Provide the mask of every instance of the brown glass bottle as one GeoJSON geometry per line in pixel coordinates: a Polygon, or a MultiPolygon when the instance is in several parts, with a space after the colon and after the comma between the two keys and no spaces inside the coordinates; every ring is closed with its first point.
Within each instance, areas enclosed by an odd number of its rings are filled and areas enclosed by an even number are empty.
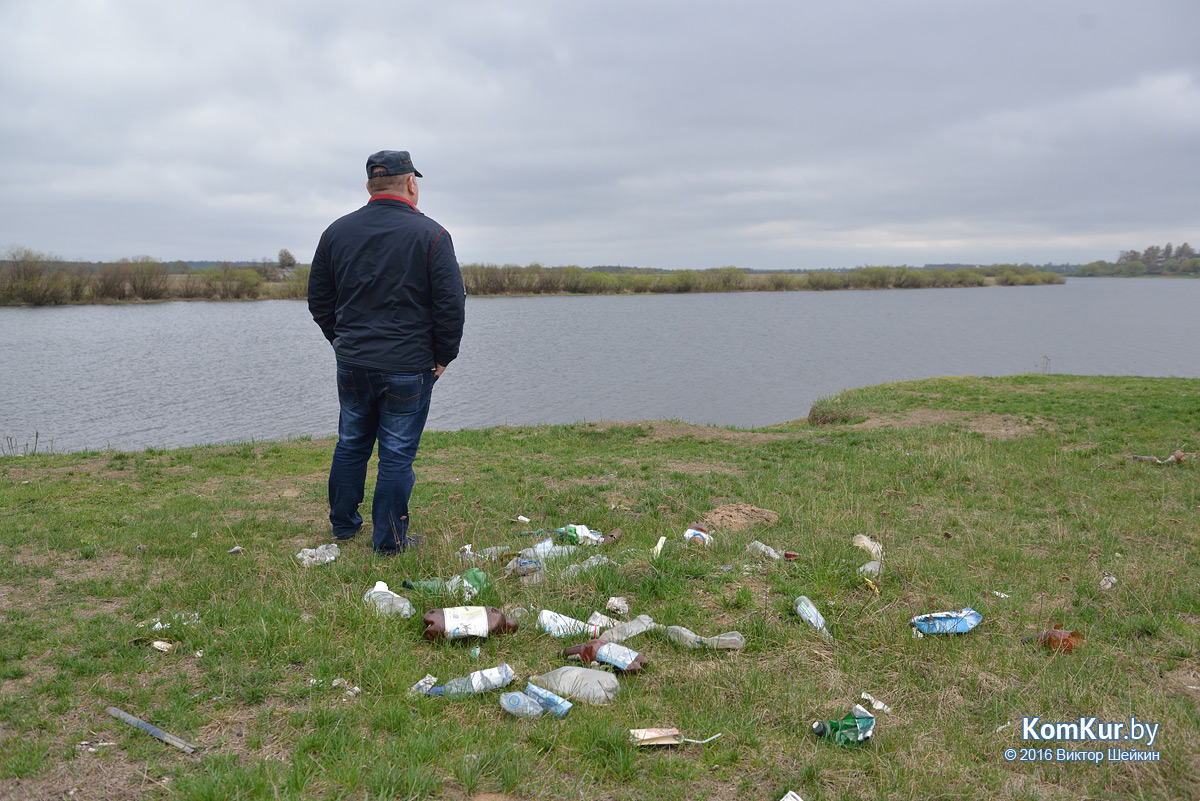
{"type": "Polygon", "coordinates": [[[436,608],[428,611],[422,616],[426,626],[424,637],[429,640],[444,639],[454,640],[469,637],[485,638],[492,635],[515,632],[518,628],[518,623],[505,615],[497,608],[489,607],[464,607],[436,608]]]}

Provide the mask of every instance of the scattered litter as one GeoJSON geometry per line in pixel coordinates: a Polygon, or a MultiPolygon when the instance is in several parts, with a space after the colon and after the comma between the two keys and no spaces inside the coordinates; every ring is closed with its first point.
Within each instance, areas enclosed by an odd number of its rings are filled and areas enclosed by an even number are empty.
{"type": "Polygon", "coordinates": [[[802,595],[795,599],[794,606],[797,614],[814,628],[821,632],[824,637],[832,639],[832,636],[826,628],[826,623],[824,618],[810,599],[802,595]]]}
{"type": "Polygon", "coordinates": [[[239,554],[243,553],[245,549],[241,546],[234,546],[226,552],[229,554],[239,554]]]}
{"type": "Polygon", "coordinates": [[[518,607],[506,608],[505,614],[514,621],[519,621],[531,613],[528,610],[523,607],[517,606],[518,607]]]}
{"type": "Polygon", "coordinates": [[[911,619],[909,624],[913,629],[915,639],[927,634],[945,634],[966,633],[970,631],[982,621],[982,617],[978,612],[966,606],[963,610],[956,612],[943,612],[920,615],[911,619]]]}
{"type": "Polygon", "coordinates": [[[696,544],[707,547],[711,544],[712,538],[706,525],[702,523],[693,523],[682,535],[684,541],[690,544],[696,544]]]}
{"type": "Polygon", "coordinates": [[[889,714],[892,711],[890,707],[882,702],[876,699],[870,694],[864,691],[861,695],[862,699],[871,703],[872,707],[875,711],[881,711],[889,714]]]}
{"type": "Polygon", "coordinates": [[[618,596],[609,598],[606,604],[606,609],[615,613],[622,615],[627,615],[630,611],[627,599],[622,596],[618,596]]]}
{"type": "Polygon", "coordinates": [[[509,691],[501,694],[500,705],[503,710],[515,716],[530,719],[540,718],[546,711],[537,700],[521,691],[509,691]]]}
{"type": "Polygon", "coordinates": [[[599,626],[604,629],[608,629],[620,624],[621,621],[617,621],[598,611],[594,611],[585,622],[589,625],[594,625],[599,626]]]}
{"type": "Polygon", "coordinates": [[[431,674],[427,674],[426,676],[411,687],[408,692],[411,695],[428,695],[432,689],[437,683],[437,677],[431,674]]]}
{"type": "Polygon", "coordinates": [[[537,686],[528,681],[524,693],[539,703],[543,708],[556,718],[564,718],[573,706],[570,701],[551,691],[537,686]]]}
{"type": "Polygon", "coordinates": [[[863,576],[862,578],[865,585],[867,585],[876,595],[880,595],[880,591],[877,585],[869,578],[863,576]]]}
{"type": "Polygon", "coordinates": [[[426,626],[423,636],[431,640],[442,638],[454,640],[470,637],[486,638],[492,635],[515,632],[519,627],[517,622],[506,616],[498,609],[488,606],[469,606],[465,607],[435,608],[424,613],[423,620],[426,626]]]}
{"type": "MultiPolygon", "coordinates": [[[[875,577],[880,575],[882,568],[882,562],[884,555],[884,550],[882,544],[863,534],[857,534],[852,539],[852,545],[862,549],[870,555],[872,559],[858,568],[856,573],[860,576],[875,577]]],[[[873,589],[877,589],[872,585],[873,589]]]]}
{"type": "Polygon", "coordinates": [[[514,551],[508,546],[501,546],[494,546],[486,548],[476,554],[476,555],[493,562],[514,551]]]}
{"type": "Polygon", "coordinates": [[[882,561],[884,556],[884,550],[882,544],[863,534],[857,534],[852,539],[852,545],[861,548],[871,555],[872,560],[878,561],[882,561]]]}
{"type": "Polygon", "coordinates": [[[565,666],[532,678],[531,683],[561,696],[593,704],[604,705],[612,702],[619,690],[619,681],[612,673],[579,666],[565,666]]]}
{"type": "Polygon", "coordinates": [[[580,546],[572,545],[555,545],[552,538],[548,538],[532,546],[520,551],[518,556],[531,560],[545,560],[562,558],[572,555],[580,546]]]}
{"type": "Polygon", "coordinates": [[[623,535],[623,531],[619,528],[612,530],[605,535],[604,536],[600,544],[603,545],[610,545],[616,542],[623,535]]]}
{"type": "Polygon", "coordinates": [[[861,705],[856,704],[848,714],[839,720],[821,721],[815,721],[812,725],[813,732],[819,737],[833,740],[836,745],[858,745],[870,739],[873,733],[875,722],[875,717],[861,705]]]}
{"type": "Polygon", "coordinates": [[[778,800],[781,801],[804,801],[798,794],[793,791],[789,791],[785,795],[778,800]]]}
{"type": "Polygon", "coordinates": [[[460,593],[465,601],[469,601],[477,594],[489,588],[490,583],[485,573],[478,568],[470,568],[463,573],[452,577],[446,584],[446,588],[450,593],[460,593]]]}
{"type": "Polygon", "coordinates": [[[471,543],[466,543],[458,549],[457,555],[459,559],[465,562],[475,562],[479,557],[479,555],[473,552],[471,543]]]}
{"type": "Polygon", "coordinates": [[[354,697],[361,692],[361,688],[358,686],[351,686],[347,680],[343,678],[336,678],[331,683],[331,687],[336,688],[344,689],[347,697],[354,697]]]}
{"type": "Polygon", "coordinates": [[[1163,465],[1170,464],[1183,464],[1186,460],[1186,454],[1181,450],[1177,449],[1165,459],[1161,460],[1153,456],[1145,456],[1133,455],[1129,458],[1133,460],[1163,465]]]}
{"type": "Polygon", "coordinates": [[[784,551],[782,555],[785,561],[794,561],[799,559],[801,555],[797,552],[791,551],[784,551]]]}
{"type": "Polygon", "coordinates": [[[997,733],[1007,728],[1012,725],[1012,721],[1009,721],[1004,724],[995,728],[997,733]]]}
{"type": "Polygon", "coordinates": [[[736,631],[725,632],[711,637],[703,637],[682,626],[666,626],[665,630],[668,637],[675,642],[690,648],[709,648],[715,650],[743,650],[745,646],[745,638],[740,632],[736,631]]]}
{"type": "Polygon", "coordinates": [[[374,587],[367,592],[362,599],[367,606],[374,605],[377,611],[386,615],[398,614],[401,618],[409,618],[416,612],[409,600],[389,590],[387,583],[383,581],[377,581],[374,587]]]}
{"type": "Polygon", "coordinates": [[[759,541],[755,540],[747,546],[746,551],[754,555],[758,555],[775,560],[781,560],[781,555],[772,548],[759,541]]]}
{"type": "Polygon", "coordinates": [[[661,555],[662,550],[667,538],[661,535],[656,545],[650,551],[650,555],[653,557],[657,557],[661,555]]]}
{"type": "Polygon", "coordinates": [[[569,577],[574,576],[600,566],[615,564],[612,560],[602,555],[597,554],[590,557],[582,563],[568,566],[562,572],[562,577],[569,577]]]}
{"type": "Polygon", "coordinates": [[[94,744],[86,740],[77,744],[76,748],[84,749],[89,753],[97,753],[99,749],[109,747],[116,746],[114,742],[101,741],[94,744]]]}
{"type": "Polygon", "coordinates": [[[1009,598],[1010,596],[1009,594],[997,591],[992,591],[992,593],[995,597],[1002,598],[1009,598]]]}
{"type": "Polygon", "coordinates": [[[108,706],[105,711],[110,715],[140,729],[165,742],[190,754],[196,751],[198,747],[174,735],[164,731],[116,707],[108,706]]]}
{"type": "Polygon", "coordinates": [[[469,653],[470,659],[476,660],[480,657],[481,651],[480,647],[475,646],[470,649],[469,653]]]}
{"type": "Polygon", "coordinates": [[[1060,623],[1051,629],[1035,636],[1023,638],[1022,642],[1036,641],[1040,645],[1050,650],[1064,653],[1068,653],[1087,642],[1080,631],[1066,631],[1060,623]]]}
{"type": "MultiPolygon", "coordinates": [[[[184,626],[189,626],[198,623],[200,619],[198,613],[175,613],[170,620],[184,626]]],[[[160,618],[156,618],[153,622],[152,630],[156,631],[169,629],[173,622],[164,622],[160,618]]]]}
{"type": "Polygon", "coordinates": [[[340,553],[338,545],[334,543],[329,543],[314,549],[304,548],[295,556],[304,567],[330,563],[336,559],[340,553]]]}
{"type": "Polygon", "coordinates": [[[1106,591],[1111,589],[1116,585],[1118,581],[1117,577],[1108,571],[1103,571],[1099,586],[1102,591],[1106,591]]]}
{"type": "Polygon", "coordinates": [[[659,627],[657,623],[647,615],[639,615],[632,620],[618,624],[599,635],[598,639],[607,642],[622,642],[645,632],[659,627]]]}
{"type": "Polygon", "coordinates": [[[518,515],[517,518],[518,522],[527,523],[531,522],[530,518],[523,515],[518,515]]]}
{"type": "Polygon", "coordinates": [[[651,728],[647,729],[630,729],[630,742],[636,746],[669,745],[679,745],[683,743],[705,744],[722,736],[721,732],[703,740],[684,738],[678,728],[651,728]]]}
{"type": "Polygon", "coordinates": [[[534,583],[541,579],[541,574],[544,568],[544,564],[540,559],[517,556],[510,560],[505,567],[505,577],[512,577],[523,578],[535,575],[539,577],[533,581],[528,583],[534,583]]]}
{"type": "Polygon", "coordinates": [[[174,643],[158,640],[152,642],[152,647],[160,652],[167,653],[174,647],[174,643]]]}
{"type": "Polygon", "coordinates": [[[590,638],[598,637],[602,630],[601,626],[584,622],[543,608],[538,615],[537,624],[544,632],[560,638],[581,634],[585,634],[590,638]]]}
{"type": "Polygon", "coordinates": [[[563,650],[561,655],[568,659],[577,659],[587,664],[600,664],[609,665],[623,673],[639,672],[649,661],[645,655],[617,643],[592,640],[586,643],[569,647],[563,650]]]}
{"type": "Polygon", "coordinates": [[[504,687],[511,683],[516,676],[509,664],[505,663],[495,667],[473,672],[466,676],[453,679],[442,685],[433,686],[429,691],[428,695],[454,699],[461,698],[504,687]]]}
{"type": "Polygon", "coordinates": [[[198,538],[198,532],[195,531],[190,534],[190,538],[194,539],[198,538]]]}
{"type": "Polygon", "coordinates": [[[203,657],[204,651],[202,650],[198,650],[194,652],[194,656],[197,660],[203,657]]]}

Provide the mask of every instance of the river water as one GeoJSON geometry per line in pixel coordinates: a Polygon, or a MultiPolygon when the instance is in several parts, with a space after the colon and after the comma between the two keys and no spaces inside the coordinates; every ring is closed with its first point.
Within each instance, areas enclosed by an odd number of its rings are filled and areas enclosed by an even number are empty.
{"type": "MultiPolygon", "coordinates": [[[[462,352],[435,388],[428,426],[437,430],[497,425],[675,418],[690,422],[752,427],[804,417],[815,400],[845,389],[878,383],[946,375],[1002,375],[1042,372],[1081,374],[1200,377],[1194,321],[1200,304],[1200,280],[1075,278],[1059,286],[862,291],[504,298],[469,298],[462,352]]],[[[33,445],[59,452],[111,448],[122,450],[334,434],[338,425],[333,353],[301,301],[205,302],[0,309],[0,441],[9,451],[33,445]]]]}

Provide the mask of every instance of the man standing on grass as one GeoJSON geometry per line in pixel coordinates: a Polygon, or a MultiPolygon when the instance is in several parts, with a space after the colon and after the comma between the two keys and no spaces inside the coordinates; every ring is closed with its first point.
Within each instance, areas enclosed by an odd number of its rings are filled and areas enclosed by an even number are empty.
{"type": "Polygon", "coordinates": [[[417,210],[419,174],[407,151],[380,151],[367,158],[369,203],[332,223],[323,233],[312,262],[308,290],[309,311],[335,350],[340,408],[338,438],[328,481],[330,516],[334,538],[349,541],[364,524],[358,508],[363,500],[367,465],[378,439],[379,462],[372,511],[374,553],[389,556],[419,543],[419,538],[408,536],[408,504],[416,477],[412,468],[428,413],[433,384],[458,353],[465,320],[465,293],[449,232],[417,210]]]}

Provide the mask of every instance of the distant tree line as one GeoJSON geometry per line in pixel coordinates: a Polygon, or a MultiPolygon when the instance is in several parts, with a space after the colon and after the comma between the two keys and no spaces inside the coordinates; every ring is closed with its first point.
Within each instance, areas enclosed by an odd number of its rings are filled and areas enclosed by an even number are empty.
{"type": "Polygon", "coordinates": [[[219,263],[197,271],[183,262],[164,263],[147,256],[123,258],[113,262],[68,262],[52,255],[21,247],[11,247],[0,261],[0,305],[53,305],[69,303],[98,303],[122,301],[149,301],[175,299],[221,299],[300,298],[306,296],[308,267],[300,267],[287,249],[281,249],[278,260],[264,259],[243,264],[219,263]]]}
{"type": "Polygon", "coordinates": [[[1115,276],[1120,277],[1155,276],[1200,276],[1200,258],[1191,246],[1185,242],[1177,247],[1169,243],[1164,246],[1153,245],[1140,252],[1136,250],[1121,251],[1116,262],[1098,261],[1080,266],[1074,274],[1081,277],[1115,276]]]}
{"type": "Polygon", "coordinates": [[[578,266],[548,267],[535,263],[527,266],[466,264],[461,267],[467,295],[594,294],[616,294],[867,289],[906,289],[948,287],[975,287],[991,284],[1004,286],[1064,283],[1063,276],[1027,265],[997,265],[956,269],[866,266],[843,271],[774,272],[756,271],[731,266],[704,270],[663,270],[650,268],[610,267],[583,268],[578,266]]]}

